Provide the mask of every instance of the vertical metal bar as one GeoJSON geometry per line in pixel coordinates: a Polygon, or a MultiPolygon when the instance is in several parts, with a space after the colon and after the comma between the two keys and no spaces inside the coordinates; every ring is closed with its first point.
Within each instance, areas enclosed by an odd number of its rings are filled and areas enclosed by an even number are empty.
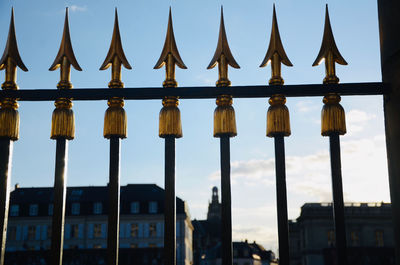
{"type": "Polygon", "coordinates": [[[221,193],[222,197],[221,202],[221,211],[222,215],[221,220],[222,224],[222,247],[221,249],[222,265],[232,265],[233,261],[232,250],[232,226],[231,203],[231,194],[230,171],[230,140],[229,136],[221,136],[220,139],[221,165],[221,193]]]}
{"type": "Polygon", "coordinates": [[[9,185],[11,174],[11,164],[12,158],[13,142],[9,139],[0,139],[0,220],[1,242],[0,265],[4,265],[4,259],[6,243],[6,234],[8,221],[9,203],[9,185]]]}
{"type": "Polygon", "coordinates": [[[67,162],[68,152],[68,141],[64,138],[60,138],[56,140],[56,153],[55,170],[54,193],[54,202],[52,223],[51,246],[52,260],[51,265],[62,265],[63,246],[65,213],[66,197],[67,162]]]}
{"type": "Polygon", "coordinates": [[[333,205],[333,209],[335,229],[336,247],[338,262],[339,265],[347,265],[346,242],[345,219],[345,215],[343,195],[342,181],[341,164],[340,143],[339,134],[335,133],[329,136],[330,144],[330,155],[331,167],[332,183],[333,205]]]}
{"type": "Polygon", "coordinates": [[[285,157],[284,136],[280,135],[274,137],[275,149],[275,158],[276,180],[277,211],[278,225],[279,256],[279,265],[289,265],[290,258],[289,255],[289,241],[288,224],[287,201],[286,177],[285,162],[285,157]]]}
{"type": "Polygon", "coordinates": [[[400,90],[400,36],[397,31],[400,27],[400,1],[390,1],[378,0],[378,10],[381,52],[381,63],[382,81],[386,84],[390,85],[391,91],[384,95],[383,101],[385,122],[385,128],[387,155],[388,163],[389,181],[393,222],[395,246],[396,265],[400,265],[400,165],[399,161],[400,157],[400,90]]]}
{"type": "Polygon", "coordinates": [[[165,136],[165,191],[164,214],[165,219],[164,240],[164,253],[165,265],[176,265],[176,212],[175,183],[175,136],[165,136]]]}
{"type": "Polygon", "coordinates": [[[120,202],[120,145],[121,141],[119,136],[110,136],[110,155],[109,176],[108,195],[109,199],[108,216],[108,225],[107,242],[108,260],[107,265],[118,265],[119,234],[119,224],[120,202]]]}

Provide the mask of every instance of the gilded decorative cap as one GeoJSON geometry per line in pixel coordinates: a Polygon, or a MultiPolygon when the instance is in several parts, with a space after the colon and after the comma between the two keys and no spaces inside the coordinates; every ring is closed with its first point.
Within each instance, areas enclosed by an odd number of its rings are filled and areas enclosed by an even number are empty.
{"type": "Polygon", "coordinates": [[[11,14],[11,18],[8,36],[6,46],[3,54],[0,60],[0,70],[1,70],[5,69],[8,62],[8,58],[10,58],[13,63],[24,71],[28,71],[21,58],[19,53],[17,43],[15,31],[14,16],[14,9],[12,8],[11,14]]]}
{"type": "Polygon", "coordinates": [[[110,67],[113,63],[114,57],[117,57],[124,67],[128,69],[132,69],[132,68],[127,59],[123,50],[120,34],[119,28],[118,17],[117,8],[115,8],[115,19],[113,33],[111,42],[109,50],[107,55],[103,63],[100,68],[100,70],[105,70],[110,67]]]}
{"type": "Polygon", "coordinates": [[[76,70],[81,71],[83,71],[82,70],[77,61],[74,54],[71,42],[70,35],[68,19],[68,8],[66,8],[66,12],[65,19],[63,34],[61,44],[57,55],[53,63],[48,70],[53,71],[60,67],[63,63],[63,57],[65,56],[68,61],[76,70]]]}

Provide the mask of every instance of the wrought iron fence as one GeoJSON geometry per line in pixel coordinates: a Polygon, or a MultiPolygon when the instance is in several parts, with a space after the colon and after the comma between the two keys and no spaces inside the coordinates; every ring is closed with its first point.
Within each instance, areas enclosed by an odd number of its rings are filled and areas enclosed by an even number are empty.
{"type": "Polygon", "coordinates": [[[289,265],[289,253],[284,138],[290,135],[289,109],[285,106],[287,97],[323,96],[321,135],[329,137],[336,244],[336,253],[339,264],[347,264],[345,227],[340,154],[340,135],[346,134],[345,113],[340,103],[340,96],[355,95],[384,95],[385,103],[386,132],[388,139],[388,156],[392,201],[395,225],[396,253],[399,253],[400,208],[399,190],[400,166],[393,162],[398,158],[400,132],[398,107],[393,100],[398,99],[400,52],[400,37],[394,37],[392,33],[400,24],[400,19],[392,20],[400,4],[387,1],[378,1],[381,28],[382,72],[386,83],[354,83],[340,84],[335,72],[335,63],[347,64],[335,44],[327,8],[322,46],[313,66],[325,60],[326,75],[323,84],[291,85],[285,86],[281,75],[281,63],[292,67],[281,42],[274,6],[270,44],[261,67],[271,63],[272,75],[268,86],[232,86],[228,78],[228,66],[239,68],[229,48],[225,30],[222,7],[218,44],[214,55],[208,67],[210,69],[218,65],[219,78],[215,87],[178,87],[175,78],[175,66],[187,68],[179,54],[175,41],[170,10],[165,43],[160,57],[154,68],[166,67],[166,77],[162,88],[125,88],[121,80],[121,67],[131,68],[122,48],[116,10],[114,29],[110,48],[100,70],[111,68],[112,78],[108,85],[110,89],[97,88],[85,89],[73,89],[70,80],[71,66],[80,71],[80,67],[74,55],[69,35],[68,9],[66,13],[63,35],[59,51],[49,71],[60,69],[60,80],[56,90],[19,90],[16,81],[16,68],[27,71],[18,51],[14,25],[14,14],[12,10],[8,39],[5,50],[0,62],[0,70],[5,69],[5,81],[2,85],[0,117],[0,210],[1,242],[0,265],[4,264],[4,258],[9,202],[9,185],[13,142],[19,139],[19,126],[18,101],[56,101],[52,117],[51,138],[56,140],[56,153],[54,195],[54,210],[52,222],[51,259],[53,264],[62,264],[64,219],[65,219],[66,177],[68,141],[74,139],[74,115],[72,109],[72,100],[109,100],[104,121],[104,137],[110,140],[109,203],[107,254],[107,264],[118,264],[119,228],[119,177],[121,139],[126,138],[127,118],[123,108],[124,100],[163,99],[159,119],[159,136],[165,139],[165,208],[164,265],[176,265],[175,204],[175,139],[182,137],[179,103],[179,99],[193,99],[216,98],[217,107],[214,113],[214,136],[220,139],[222,205],[222,265],[232,265],[232,239],[230,171],[230,138],[236,136],[236,124],[232,98],[269,98],[270,105],[267,115],[267,136],[275,139],[275,150],[279,250],[280,264],[289,265]]]}

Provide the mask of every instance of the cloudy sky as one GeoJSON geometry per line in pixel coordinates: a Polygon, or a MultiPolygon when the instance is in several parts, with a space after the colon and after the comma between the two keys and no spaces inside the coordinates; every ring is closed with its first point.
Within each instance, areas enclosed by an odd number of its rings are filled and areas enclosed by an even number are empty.
{"type": "MultiPolygon", "coordinates": [[[[242,69],[228,71],[233,85],[265,85],[270,77],[270,68],[258,68],[265,55],[269,41],[273,2],[268,0],[218,0],[188,1],[182,0],[112,1],[108,0],[52,1],[0,0],[0,50],[4,49],[8,30],[11,5],[15,8],[16,30],[21,57],[29,69],[28,73],[18,72],[18,83],[21,89],[55,89],[60,74],[47,71],[57,53],[62,33],[65,6],[70,8],[70,28],[73,47],[83,72],[72,71],[72,82],[76,88],[105,88],[110,78],[110,72],[98,70],[106,55],[111,37],[114,18],[114,7],[118,7],[121,34],[125,52],[134,70],[123,70],[122,77],[126,87],[160,87],[164,78],[164,70],[152,70],[162,50],[166,30],[169,6],[172,6],[175,35],[179,51],[189,70],[177,70],[176,78],[180,86],[212,86],[217,78],[217,69],[205,70],[216,48],[219,24],[220,4],[224,6],[226,31],[232,52],[242,69]]],[[[294,67],[283,67],[282,72],[286,84],[321,83],[324,76],[324,66],[310,67],[318,53],[322,39],[325,4],[329,4],[331,22],[338,47],[349,66],[337,66],[337,74],[343,83],[380,81],[379,41],[376,0],[337,1],[309,1],[281,0],[276,2],[279,27],[284,47],[294,67]]],[[[277,249],[277,238],[273,139],[265,138],[267,99],[236,99],[234,103],[237,118],[238,136],[231,141],[233,229],[233,239],[262,242],[267,248],[277,249]]],[[[389,201],[382,104],[382,96],[342,97],[342,104],[346,111],[348,134],[342,138],[343,185],[346,202],[389,201]]],[[[300,207],[306,202],[331,202],[331,188],[328,145],[328,139],[320,136],[321,97],[304,98],[288,98],[287,103],[290,110],[292,135],[286,139],[288,204],[289,216],[292,220],[299,215],[300,207]]],[[[176,175],[177,195],[188,202],[193,218],[204,219],[212,186],[219,186],[219,140],[211,137],[215,100],[180,100],[184,138],[177,140],[176,175]]],[[[161,108],[161,100],[125,102],[129,125],[128,138],[122,142],[121,183],[155,183],[163,187],[163,163],[164,141],[158,137],[158,113],[161,108]]],[[[55,142],[49,139],[53,102],[34,103],[20,102],[21,126],[20,140],[15,143],[13,162],[12,185],[19,183],[22,187],[53,186],[55,142]]],[[[76,117],[76,139],[70,143],[68,177],[68,186],[91,185],[105,185],[108,181],[108,141],[102,138],[103,116],[107,106],[105,101],[91,102],[75,102],[73,107],[76,117]]]]}

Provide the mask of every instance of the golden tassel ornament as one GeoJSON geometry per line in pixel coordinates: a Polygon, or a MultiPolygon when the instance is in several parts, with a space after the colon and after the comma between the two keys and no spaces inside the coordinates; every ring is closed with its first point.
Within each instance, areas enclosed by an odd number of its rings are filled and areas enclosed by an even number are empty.
{"type": "Polygon", "coordinates": [[[56,107],[52,114],[51,139],[64,138],[70,140],[74,139],[75,133],[75,129],[74,114],[72,108],[72,104],[71,100],[64,98],[60,98],[55,101],[55,105],[56,107]]]}
{"type": "Polygon", "coordinates": [[[178,107],[180,101],[175,97],[165,97],[162,102],[163,107],[160,112],[159,117],[159,137],[164,138],[172,135],[176,138],[180,138],[183,136],[182,131],[181,118],[180,111],[178,107]]]}
{"type": "Polygon", "coordinates": [[[18,110],[18,104],[15,99],[10,99],[6,98],[1,101],[0,118],[0,138],[7,138],[11,140],[15,141],[19,139],[19,124],[20,122],[18,110]]]}
{"type": "Polygon", "coordinates": [[[286,105],[286,98],[282,95],[273,95],[269,100],[269,104],[271,105],[268,110],[267,115],[267,137],[273,137],[278,135],[289,136],[291,135],[290,122],[289,111],[286,105]]]}
{"type": "Polygon", "coordinates": [[[218,107],[214,110],[214,134],[213,132],[214,137],[218,137],[225,136],[233,137],[237,135],[236,123],[235,116],[235,112],[232,106],[233,102],[232,96],[226,95],[222,95],[217,98],[216,103],[218,107]]]}
{"type": "Polygon", "coordinates": [[[127,137],[127,116],[124,108],[123,110],[124,102],[121,98],[116,97],[108,100],[108,108],[106,111],[104,121],[104,131],[103,133],[105,138],[110,139],[113,135],[123,139],[127,137]]]}
{"type": "MultiPolygon", "coordinates": [[[[347,63],[340,53],[337,47],[334,39],[329,17],[328,8],[326,5],[325,24],[323,38],[319,53],[312,66],[317,66],[320,62],[325,61],[325,69],[326,75],[323,81],[324,84],[335,84],[339,83],[339,79],[336,75],[335,67],[335,63],[343,65],[347,65],[347,63]]],[[[340,104],[341,98],[339,94],[335,93],[329,93],[323,97],[323,101],[324,105],[321,114],[321,136],[329,136],[332,134],[337,134],[342,135],[346,134],[345,112],[343,108],[340,104]]]]}
{"type": "Polygon", "coordinates": [[[339,103],[341,99],[339,95],[335,93],[333,93],[325,96],[323,100],[324,105],[321,114],[321,134],[324,136],[328,136],[332,133],[337,133],[340,135],[346,134],[345,112],[343,108],[339,103]]]}

